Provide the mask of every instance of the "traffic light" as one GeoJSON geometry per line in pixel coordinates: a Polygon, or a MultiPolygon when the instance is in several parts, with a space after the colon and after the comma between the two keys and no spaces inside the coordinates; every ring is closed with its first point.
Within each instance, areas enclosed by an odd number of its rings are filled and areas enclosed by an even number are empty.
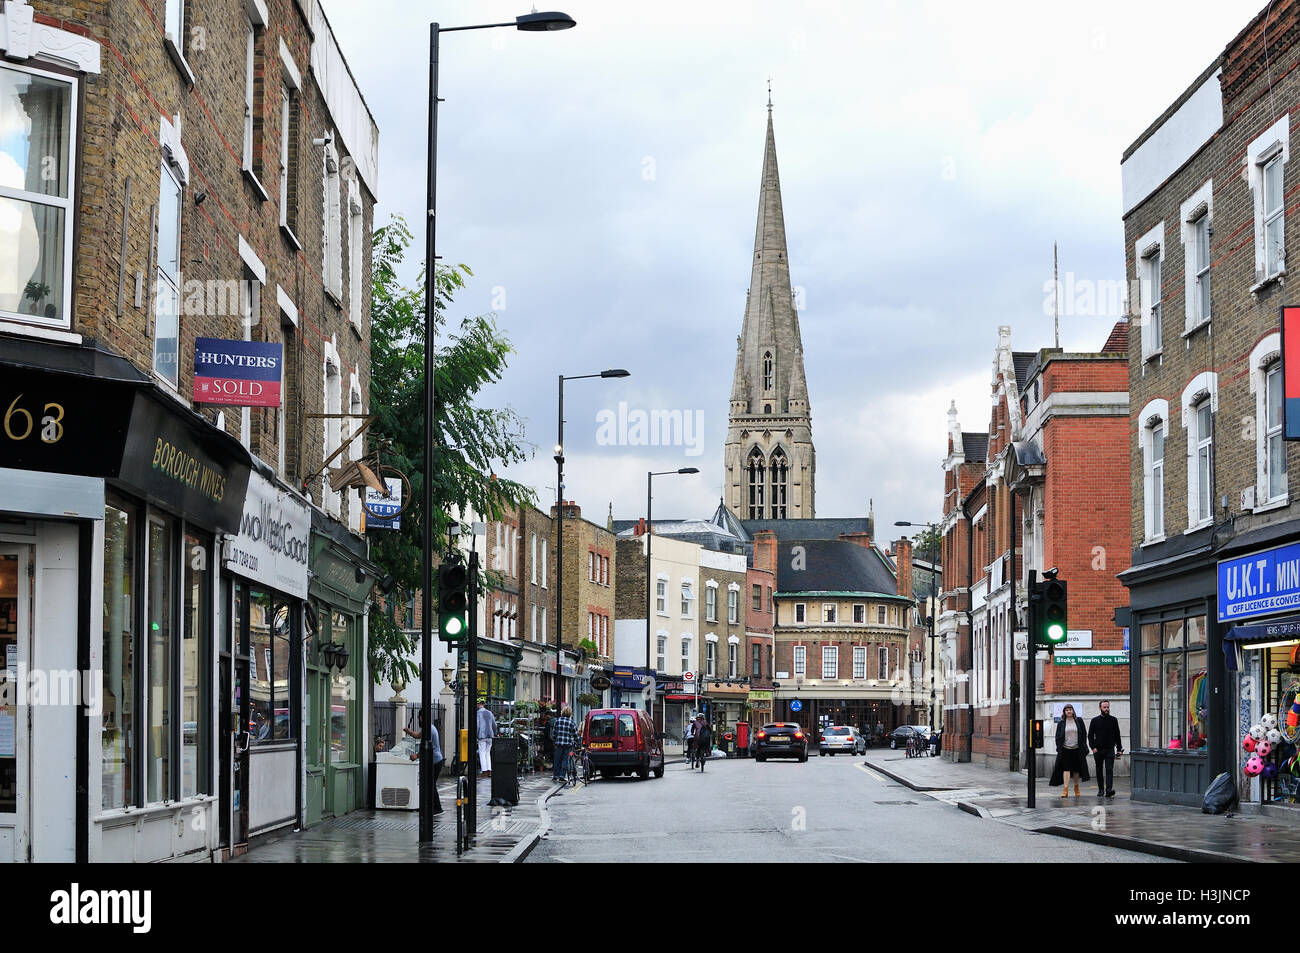
{"type": "Polygon", "coordinates": [[[1068,604],[1067,583],[1063,580],[1057,579],[1054,571],[1046,575],[1039,590],[1039,609],[1035,639],[1038,645],[1049,648],[1061,646],[1066,642],[1068,635],[1068,604]]]}
{"type": "Polygon", "coordinates": [[[438,629],[439,639],[446,642],[463,642],[468,636],[468,574],[458,551],[446,557],[437,572],[438,612],[438,629]]]}
{"type": "Polygon", "coordinates": [[[1029,747],[1036,749],[1044,747],[1044,719],[1033,719],[1030,726],[1031,734],[1029,747]]]}

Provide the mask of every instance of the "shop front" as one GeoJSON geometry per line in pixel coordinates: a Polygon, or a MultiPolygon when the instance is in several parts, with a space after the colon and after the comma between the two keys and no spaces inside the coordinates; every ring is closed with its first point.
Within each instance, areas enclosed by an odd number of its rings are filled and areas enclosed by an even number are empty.
{"type": "Polygon", "coordinates": [[[221,846],[237,853],[250,837],[286,826],[297,826],[302,810],[303,666],[311,518],[310,502],[276,482],[271,469],[255,460],[238,533],[225,540],[220,599],[230,623],[222,630],[218,663],[223,724],[241,726],[237,735],[223,734],[221,746],[221,846]]]}
{"type": "Polygon", "coordinates": [[[748,698],[749,711],[748,720],[753,730],[773,721],[773,690],[750,690],[748,698]]]}
{"type": "Polygon", "coordinates": [[[218,837],[213,650],[221,609],[216,596],[217,535],[238,528],[250,466],[249,454],[240,444],[162,392],[124,360],[100,350],[7,339],[0,367],[0,397],[8,410],[0,444],[0,812],[0,861],[146,861],[212,854],[218,837]]]}
{"type": "Polygon", "coordinates": [[[738,722],[744,720],[749,691],[748,686],[735,681],[706,679],[703,683],[702,690],[709,702],[709,717],[720,745],[725,733],[732,732],[734,737],[735,727],[738,722]]]}
{"type": "Polygon", "coordinates": [[[1235,763],[1230,766],[1243,805],[1265,805],[1293,809],[1300,805],[1300,777],[1292,770],[1300,743],[1300,611],[1300,543],[1293,543],[1219,561],[1218,570],[1219,619],[1223,629],[1223,655],[1231,694],[1227,718],[1235,763]]]}
{"type": "Polygon", "coordinates": [[[616,708],[628,707],[643,708],[648,704],[647,691],[655,682],[653,673],[642,667],[632,667],[618,666],[613,668],[610,678],[609,699],[609,706],[616,708]]]}
{"type": "Polygon", "coordinates": [[[793,692],[782,692],[773,703],[777,716],[776,720],[799,723],[812,739],[819,738],[821,729],[829,725],[845,725],[855,727],[873,744],[878,744],[883,736],[905,722],[909,710],[897,704],[887,690],[877,690],[870,694],[859,695],[831,694],[833,688],[805,687],[793,692]]]}
{"type": "Polygon", "coordinates": [[[369,598],[381,572],[367,557],[367,543],[313,505],[311,509],[310,576],[303,657],[305,700],[303,722],[305,767],[302,774],[304,791],[303,821],[308,827],[327,817],[338,817],[365,806],[367,795],[368,722],[370,677],[367,662],[369,598]]]}

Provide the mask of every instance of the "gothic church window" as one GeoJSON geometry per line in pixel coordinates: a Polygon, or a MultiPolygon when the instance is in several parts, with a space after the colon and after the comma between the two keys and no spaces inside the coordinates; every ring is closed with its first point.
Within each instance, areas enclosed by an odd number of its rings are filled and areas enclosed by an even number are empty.
{"type": "Polygon", "coordinates": [[[771,352],[766,352],[763,361],[763,386],[765,391],[769,391],[773,389],[774,385],[773,376],[773,360],[771,352]]]}
{"type": "Polygon", "coordinates": [[[783,451],[778,447],[773,453],[770,466],[771,480],[771,495],[772,517],[778,519],[786,519],[787,461],[783,451]]]}
{"type": "Polygon", "coordinates": [[[756,446],[748,457],[749,519],[760,519],[765,518],[764,505],[765,462],[762,454],[756,446]]]}

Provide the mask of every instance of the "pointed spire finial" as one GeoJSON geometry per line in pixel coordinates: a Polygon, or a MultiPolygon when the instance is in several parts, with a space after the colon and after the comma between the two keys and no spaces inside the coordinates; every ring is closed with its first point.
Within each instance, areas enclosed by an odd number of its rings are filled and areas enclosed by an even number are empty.
{"type": "Polygon", "coordinates": [[[768,87],[768,97],[767,108],[770,116],[773,107],[772,98],[772,81],[770,76],[767,83],[768,87]]]}

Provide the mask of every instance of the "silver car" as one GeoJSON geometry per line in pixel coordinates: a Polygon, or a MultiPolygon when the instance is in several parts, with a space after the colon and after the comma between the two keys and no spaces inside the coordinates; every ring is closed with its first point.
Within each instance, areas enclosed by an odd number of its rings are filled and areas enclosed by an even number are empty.
{"type": "Polygon", "coordinates": [[[833,757],[836,753],[865,754],[866,744],[865,737],[853,726],[826,726],[822,733],[819,742],[819,756],[825,756],[829,754],[833,757]]]}

